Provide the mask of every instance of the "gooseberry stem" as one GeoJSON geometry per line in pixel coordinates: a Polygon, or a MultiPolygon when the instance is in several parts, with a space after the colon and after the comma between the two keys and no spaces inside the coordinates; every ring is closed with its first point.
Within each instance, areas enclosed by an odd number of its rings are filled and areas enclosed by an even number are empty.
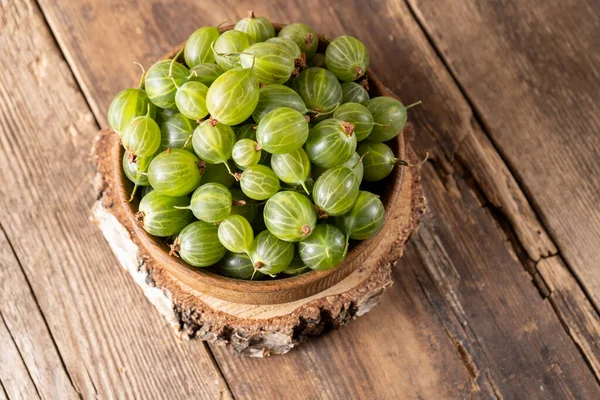
{"type": "Polygon", "coordinates": [[[133,62],[134,64],[139,66],[141,68],[142,72],[141,79],[140,78],[139,88],[142,89],[144,85],[144,80],[146,71],[145,70],[143,66],[138,62],[133,62]]]}
{"type": "Polygon", "coordinates": [[[175,80],[171,75],[170,78],[172,81],[177,90],[179,90],[180,87],[178,85],[175,80]]]}
{"type": "Polygon", "coordinates": [[[146,117],[150,117],[151,113],[151,104],[149,103],[147,108],[147,112],[146,117]]]}
{"type": "Polygon", "coordinates": [[[374,122],[373,125],[377,126],[386,127],[390,126],[392,123],[393,122],[391,118],[389,121],[389,123],[385,124],[381,124],[374,122]]]}
{"type": "Polygon", "coordinates": [[[301,182],[301,185],[302,187],[309,196],[310,194],[309,190],[308,190],[306,185],[305,182],[301,182]]]}
{"type": "Polygon", "coordinates": [[[224,20],[216,26],[217,30],[225,23],[227,22],[227,19],[224,20]]]}
{"type": "Polygon", "coordinates": [[[415,106],[422,104],[422,101],[420,100],[416,102],[409,105],[405,107],[407,110],[415,106]]]}
{"type": "Polygon", "coordinates": [[[234,56],[247,55],[252,57],[252,65],[248,68],[251,69],[254,67],[256,58],[254,54],[242,52],[238,52],[220,53],[214,50],[214,42],[212,42],[211,45],[211,50],[216,54],[222,57],[230,57],[234,56]]]}
{"type": "Polygon", "coordinates": [[[135,195],[137,189],[139,185],[136,183],[135,182],[130,198],[129,197],[128,202],[131,202],[133,199],[135,195]]]}
{"type": "Polygon", "coordinates": [[[250,19],[254,19],[255,17],[255,15],[253,11],[251,10],[249,10],[247,14],[247,18],[250,19]]]}
{"type": "Polygon", "coordinates": [[[423,165],[428,159],[430,154],[431,153],[427,152],[425,157],[423,160],[416,164],[413,164],[401,159],[396,159],[395,163],[397,163],[403,166],[414,167],[419,167],[423,165]]]}
{"type": "Polygon", "coordinates": [[[364,158],[369,152],[365,152],[354,165],[353,164],[352,170],[354,170],[358,164],[362,162],[364,158]]]}
{"type": "Polygon", "coordinates": [[[183,51],[185,47],[182,47],[179,51],[174,57],[171,61],[169,69],[169,72],[168,77],[172,78],[172,69],[175,62],[179,57],[183,51]]]}
{"type": "Polygon", "coordinates": [[[234,176],[235,179],[235,175],[232,171],[228,163],[229,162],[224,162],[223,164],[225,165],[230,175],[234,176]]]}
{"type": "Polygon", "coordinates": [[[315,114],[314,117],[316,118],[333,113],[339,108],[340,104],[341,103],[337,102],[335,107],[331,110],[327,112],[323,112],[315,110],[307,110],[310,112],[315,114]]]}

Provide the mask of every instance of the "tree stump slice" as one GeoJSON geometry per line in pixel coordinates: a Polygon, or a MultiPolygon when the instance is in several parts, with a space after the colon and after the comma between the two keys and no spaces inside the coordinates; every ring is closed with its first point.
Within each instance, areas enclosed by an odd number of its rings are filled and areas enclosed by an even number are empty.
{"type": "MultiPolygon", "coordinates": [[[[97,136],[93,152],[94,162],[97,168],[96,182],[97,200],[92,209],[92,219],[99,227],[122,266],[129,272],[149,300],[169,322],[178,337],[184,340],[196,338],[219,344],[228,344],[238,353],[255,357],[286,353],[309,337],[319,335],[331,329],[344,326],[352,319],[365,314],[378,304],[386,288],[391,285],[391,268],[402,255],[405,242],[416,228],[425,209],[425,202],[420,182],[419,168],[405,168],[401,191],[392,215],[387,223],[391,225],[375,250],[363,264],[339,283],[315,295],[289,303],[261,305],[238,304],[213,297],[192,288],[175,278],[147,253],[136,236],[116,191],[115,173],[112,153],[119,138],[112,130],[102,130],[97,136]]],[[[413,128],[409,123],[402,134],[411,138],[413,128]]],[[[409,158],[414,158],[414,154],[407,145],[409,158]]]]}

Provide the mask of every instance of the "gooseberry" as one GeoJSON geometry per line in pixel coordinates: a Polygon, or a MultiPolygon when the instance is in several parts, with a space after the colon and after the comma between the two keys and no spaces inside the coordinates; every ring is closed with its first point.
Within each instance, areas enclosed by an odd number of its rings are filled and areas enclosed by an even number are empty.
{"type": "Polygon", "coordinates": [[[342,102],[342,89],[340,83],[332,72],[322,68],[313,67],[305,70],[295,79],[293,80],[292,87],[301,97],[308,109],[319,114],[325,114],[334,110],[342,102]]]}
{"type": "Polygon", "coordinates": [[[335,218],[336,225],[344,231],[346,235],[353,239],[360,240],[365,240],[375,235],[383,226],[385,214],[385,210],[382,201],[375,195],[366,191],[359,191],[356,201],[351,209],[345,214],[335,218]]]}
{"type": "Polygon", "coordinates": [[[369,65],[370,60],[368,52],[366,48],[362,42],[354,37],[345,35],[335,38],[327,47],[325,55],[325,59],[327,67],[341,81],[345,82],[357,80],[365,74],[369,65]]]}
{"type": "Polygon", "coordinates": [[[319,42],[317,35],[312,28],[305,24],[299,23],[293,23],[285,26],[281,29],[278,35],[279,37],[288,38],[295,42],[303,53],[305,53],[307,59],[311,59],[317,51],[319,42]]]}
{"type": "Polygon", "coordinates": [[[215,63],[215,58],[211,46],[219,37],[220,35],[217,27],[202,27],[194,32],[187,40],[184,51],[184,57],[186,64],[190,67],[194,67],[199,64],[204,63],[215,63]]]}
{"type": "Polygon", "coordinates": [[[237,141],[233,147],[232,153],[232,157],[235,163],[242,169],[244,169],[249,166],[258,164],[261,158],[261,146],[257,142],[250,139],[242,139],[237,141]]]}
{"type": "Polygon", "coordinates": [[[254,239],[254,234],[250,223],[243,217],[239,215],[230,215],[219,224],[218,231],[218,238],[225,248],[235,253],[248,253],[254,239]]]}
{"type": "Polygon", "coordinates": [[[305,196],[293,191],[283,191],[277,193],[268,199],[263,212],[264,220],[268,230],[279,239],[290,242],[297,242],[309,237],[317,222],[317,216],[313,205],[309,199],[305,196]]]}
{"type": "Polygon", "coordinates": [[[414,103],[408,106],[404,106],[401,102],[394,98],[386,96],[382,96],[368,100],[365,105],[371,113],[374,119],[375,125],[368,139],[373,142],[385,142],[397,136],[405,126],[407,121],[407,110],[412,107],[421,103],[421,102],[414,103]]]}
{"type": "Polygon", "coordinates": [[[256,107],[259,99],[259,85],[251,69],[236,68],[226,72],[217,78],[209,88],[206,101],[208,110],[212,118],[226,125],[235,125],[244,122],[252,113],[256,107]]]}
{"type": "Polygon", "coordinates": [[[244,280],[259,280],[264,275],[255,270],[252,262],[250,258],[247,254],[235,253],[228,251],[218,264],[218,272],[227,277],[244,280]]]}
{"type": "Polygon", "coordinates": [[[163,60],[156,63],[147,71],[145,78],[145,90],[150,100],[157,106],[161,108],[176,109],[175,96],[177,88],[176,85],[180,86],[184,84],[190,74],[187,68],[174,60],[163,60]]]}
{"type": "Polygon", "coordinates": [[[342,99],[342,103],[358,103],[364,105],[370,98],[369,94],[366,89],[362,86],[354,82],[344,82],[341,86],[343,95],[342,99]]]}
{"type": "Polygon", "coordinates": [[[202,221],[196,221],[183,228],[171,246],[171,254],[178,254],[181,259],[187,263],[195,267],[206,267],[214,264],[221,260],[226,253],[226,249],[220,242],[218,238],[218,228],[216,225],[202,221]]]}
{"type": "Polygon", "coordinates": [[[176,105],[179,111],[188,118],[197,121],[203,119],[208,113],[206,105],[206,96],[208,91],[208,87],[202,83],[195,81],[189,81],[177,88],[175,99],[176,105]]]}
{"type": "Polygon", "coordinates": [[[326,224],[321,224],[316,226],[311,236],[298,244],[298,251],[301,258],[305,265],[314,270],[324,271],[334,268],[342,262],[346,254],[347,244],[345,236],[341,230],[334,225],[326,224]]]}
{"type": "Polygon", "coordinates": [[[218,164],[222,163],[229,169],[227,162],[231,157],[233,148],[235,141],[235,135],[231,127],[223,124],[213,125],[211,120],[206,120],[199,125],[194,131],[192,141],[194,152],[204,161],[211,164],[218,164]]]}
{"type": "Polygon", "coordinates": [[[356,138],[353,133],[355,127],[350,123],[334,119],[328,119],[320,122],[312,128],[305,146],[306,151],[311,162],[320,167],[325,168],[331,168],[345,163],[352,155],[355,152],[357,144],[356,138]]]}
{"type": "Polygon", "coordinates": [[[255,238],[252,244],[249,255],[252,260],[254,268],[261,273],[273,276],[284,270],[290,263],[294,255],[294,244],[290,242],[286,242],[278,238],[268,231],[261,231],[255,238]]]}
{"type": "Polygon", "coordinates": [[[196,65],[190,69],[190,76],[192,80],[202,83],[208,87],[221,75],[225,72],[222,67],[217,64],[211,63],[201,63],[196,65]]]}
{"type": "Polygon", "coordinates": [[[294,109],[301,113],[303,115],[307,113],[308,111],[301,97],[292,89],[286,86],[273,84],[275,85],[268,85],[261,88],[259,94],[259,100],[255,109],[252,115],[252,117],[256,123],[259,123],[266,114],[280,107],[286,107],[294,109]]]}
{"type": "Polygon", "coordinates": [[[329,216],[339,216],[344,214],[351,209],[357,197],[359,189],[359,183],[353,171],[344,166],[339,166],[328,170],[319,177],[316,182],[312,193],[315,205],[317,205],[321,211],[325,213],[329,216]]]}
{"type": "Polygon", "coordinates": [[[252,69],[257,80],[263,84],[282,84],[289,80],[295,67],[294,59],[276,44],[263,42],[254,44],[247,48],[240,56],[241,67],[252,69]]]}
{"type": "Polygon", "coordinates": [[[236,30],[229,30],[220,35],[213,43],[213,51],[216,63],[226,71],[240,67],[240,53],[250,46],[253,42],[249,35],[243,32],[236,30]]]}
{"type": "Polygon", "coordinates": [[[216,183],[208,183],[202,185],[195,190],[191,198],[190,208],[197,219],[207,222],[219,222],[226,218],[230,213],[232,205],[232,196],[228,189],[223,185],[216,183]]]}
{"type": "Polygon", "coordinates": [[[263,17],[256,17],[252,11],[249,11],[247,17],[239,21],[235,24],[234,29],[246,33],[250,37],[253,42],[263,42],[275,36],[275,31],[273,26],[270,21],[263,17]]]}
{"type": "Polygon", "coordinates": [[[239,176],[240,186],[244,194],[245,194],[252,199],[260,201],[265,200],[272,196],[280,190],[280,183],[278,178],[275,174],[269,167],[260,164],[247,167],[239,176]]]}
{"type": "Polygon", "coordinates": [[[198,125],[195,121],[191,120],[182,114],[180,113],[175,113],[167,118],[161,127],[161,139],[160,150],[165,150],[169,148],[183,148],[189,151],[193,151],[192,142],[191,142],[193,131],[198,125]]]}
{"type": "Polygon", "coordinates": [[[183,149],[173,148],[162,152],[153,158],[148,169],[148,177],[150,185],[158,192],[165,195],[172,196],[183,196],[195,190],[200,184],[204,170],[204,162],[202,162],[192,153],[183,149]]]}
{"type": "Polygon", "coordinates": [[[364,180],[373,182],[382,180],[390,174],[399,160],[395,156],[392,150],[384,143],[375,143],[367,141],[361,143],[357,150],[360,155],[363,156],[364,174],[364,180]]]}
{"type": "Polygon", "coordinates": [[[348,122],[354,125],[354,133],[357,141],[361,141],[367,138],[370,134],[374,125],[374,121],[370,111],[364,106],[358,103],[346,103],[339,106],[333,113],[333,118],[348,122]]]}
{"type": "Polygon", "coordinates": [[[309,128],[308,123],[303,115],[296,110],[288,107],[280,107],[273,110],[264,116],[258,125],[256,132],[257,141],[260,145],[266,151],[272,154],[281,154],[291,152],[301,147],[307,140],[309,133],[309,128]]]}
{"type": "Polygon", "coordinates": [[[274,154],[271,158],[271,168],[280,180],[287,184],[294,185],[301,185],[308,195],[309,191],[305,183],[311,175],[311,165],[307,154],[301,147],[293,152],[281,154],[274,154]]]}
{"type": "Polygon", "coordinates": [[[186,209],[179,209],[174,207],[184,207],[189,204],[189,200],[187,196],[183,196],[173,197],[162,194],[155,190],[143,196],[139,204],[138,211],[135,216],[141,224],[145,231],[155,236],[162,237],[166,237],[175,235],[179,232],[194,219],[191,211],[186,209]]]}
{"type": "Polygon", "coordinates": [[[152,118],[150,114],[150,105],[148,105],[148,109],[146,115],[133,118],[126,127],[121,138],[124,148],[129,152],[132,157],[140,157],[145,158],[154,155],[160,146],[161,140],[161,134],[160,129],[157,124],[152,118]]]}

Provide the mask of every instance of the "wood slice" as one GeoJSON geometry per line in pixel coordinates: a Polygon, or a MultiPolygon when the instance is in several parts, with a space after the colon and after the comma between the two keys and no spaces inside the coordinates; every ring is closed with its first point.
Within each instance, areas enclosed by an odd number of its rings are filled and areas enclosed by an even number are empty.
{"type": "MultiPolygon", "coordinates": [[[[260,357],[271,354],[284,354],[308,337],[318,335],[332,328],[342,327],[353,318],[367,313],[378,303],[382,294],[391,283],[390,272],[394,264],[402,255],[404,243],[415,229],[426,208],[418,168],[405,168],[400,194],[388,220],[389,228],[375,249],[359,268],[337,284],[315,295],[296,301],[280,304],[256,305],[235,303],[213,297],[192,288],[169,273],[161,263],[152,258],[140,241],[119,197],[113,152],[117,149],[118,136],[109,130],[103,130],[98,135],[94,147],[94,161],[97,167],[96,185],[98,196],[92,211],[94,221],[100,228],[122,266],[129,271],[150,301],[168,320],[178,336],[184,339],[196,338],[222,344],[229,344],[239,353],[260,357]]],[[[406,137],[412,136],[412,127],[409,123],[404,132],[406,137]]],[[[409,157],[415,154],[409,151],[409,157]]]]}

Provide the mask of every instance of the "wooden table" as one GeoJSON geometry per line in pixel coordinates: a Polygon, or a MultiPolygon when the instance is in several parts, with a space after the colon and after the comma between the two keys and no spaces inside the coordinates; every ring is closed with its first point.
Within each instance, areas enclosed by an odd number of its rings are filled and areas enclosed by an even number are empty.
{"type": "Polygon", "coordinates": [[[0,13],[0,398],[129,398],[388,399],[411,398],[600,399],[600,106],[600,2],[590,0],[506,1],[417,0],[229,2],[181,1],[1,0],[0,13]],[[107,126],[106,111],[113,94],[135,82],[139,72],[133,61],[148,65],[200,26],[240,19],[248,8],[277,22],[303,21],[331,37],[345,32],[361,38],[371,51],[373,69],[407,102],[423,99],[423,106],[410,111],[417,133],[413,144],[420,154],[432,153],[422,171],[429,212],[394,271],[395,282],[380,306],[342,330],[310,342],[284,356],[256,360],[232,355],[231,350],[195,341],[181,344],[114,257],[98,229],[89,222],[89,207],[94,201],[94,172],[88,158],[97,129],[107,126]]]}

